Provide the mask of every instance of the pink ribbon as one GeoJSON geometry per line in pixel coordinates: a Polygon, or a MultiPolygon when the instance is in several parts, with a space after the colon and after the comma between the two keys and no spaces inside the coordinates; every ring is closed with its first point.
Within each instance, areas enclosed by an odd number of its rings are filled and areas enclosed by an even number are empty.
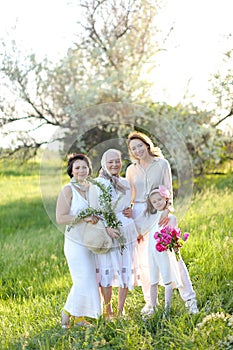
{"type": "Polygon", "coordinates": [[[168,198],[170,197],[170,193],[168,189],[163,185],[159,185],[159,192],[162,197],[168,198]]]}

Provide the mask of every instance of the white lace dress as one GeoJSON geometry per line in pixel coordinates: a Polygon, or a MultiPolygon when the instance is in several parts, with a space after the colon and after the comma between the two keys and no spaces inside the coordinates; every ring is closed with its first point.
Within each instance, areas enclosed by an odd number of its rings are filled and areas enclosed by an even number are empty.
{"type": "MultiPolygon", "coordinates": [[[[117,219],[121,221],[122,225],[120,228],[126,240],[126,249],[123,250],[123,254],[120,253],[119,245],[115,239],[113,241],[113,248],[107,253],[97,255],[97,261],[98,268],[97,270],[98,280],[101,286],[105,287],[112,286],[119,286],[123,288],[127,287],[131,290],[137,283],[138,276],[137,239],[137,231],[133,219],[125,217],[122,212],[126,208],[130,206],[131,200],[131,191],[130,186],[127,180],[123,178],[119,178],[121,183],[129,189],[125,192],[127,194],[117,193],[112,186],[112,201],[113,203],[117,202],[115,209],[117,219]]],[[[97,208],[100,207],[99,201],[100,189],[96,186],[91,186],[89,194],[90,206],[97,208]]],[[[106,186],[106,187],[110,185],[110,181],[100,177],[95,179],[106,186]]]]}
{"type": "MultiPolygon", "coordinates": [[[[68,226],[66,227],[65,236],[64,252],[67,260],[73,284],[70,291],[65,304],[64,309],[74,316],[84,316],[93,318],[97,318],[101,313],[101,307],[99,290],[96,277],[96,264],[95,255],[84,246],[82,244],[82,231],[85,224],[84,222],[80,222],[69,231],[68,230],[68,226]]],[[[70,211],[70,215],[76,215],[81,210],[88,207],[88,203],[74,188],[71,184],[67,184],[72,188],[72,202],[70,211]]]]}

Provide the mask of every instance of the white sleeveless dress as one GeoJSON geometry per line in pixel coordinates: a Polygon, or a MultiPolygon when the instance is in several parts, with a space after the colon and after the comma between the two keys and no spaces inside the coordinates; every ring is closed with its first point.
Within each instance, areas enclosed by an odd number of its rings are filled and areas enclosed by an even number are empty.
{"type": "MultiPolygon", "coordinates": [[[[74,316],[84,316],[94,318],[98,318],[101,314],[101,307],[99,290],[96,277],[96,264],[95,255],[84,246],[82,244],[82,231],[85,224],[84,222],[80,222],[68,231],[66,226],[65,237],[64,252],[67,260],[73,284],[70,291],[65,304],[64,309],[74,316]]],[[[70,211],[70,215],[76,215],[79,211],[88,207],[88,203],[75,189],[72,184],[68,184],[72,190],[72,202],[70,211]]]]}

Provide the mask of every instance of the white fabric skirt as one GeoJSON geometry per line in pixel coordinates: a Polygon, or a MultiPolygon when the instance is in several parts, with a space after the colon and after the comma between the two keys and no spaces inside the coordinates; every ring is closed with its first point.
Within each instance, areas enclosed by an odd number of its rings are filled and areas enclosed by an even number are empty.
{"type": "Polygon", "coordinates": [[[96,268],[95,255],[85,247],[65,237],[64,252],[66,257],[70,272],[73,284],[70,291],[65,304],[64,309],[74,316],[84,316],[94,318],[98,318],[101,314],[101,306],[99,290],[96,277],[96,268]]]}
{"type": "Polygon", "coordinates": [[[118,213],[117,217],[122,223],[121,231],[126,239],[125,249],[124,249],[122,255],[120,252],[117,241],[115,239],[113,245],[115,247],[105,254],[100,254],[97,256],[98,272],[98,280],[100,285],[104,287],[109,287],[109,286],[125,288],[132,290],[137,283],[138,278],[138,268],[137,245],[137,231],[134,223],[132,219],[128,219],[124,217],[122,213],[118,213]]]}

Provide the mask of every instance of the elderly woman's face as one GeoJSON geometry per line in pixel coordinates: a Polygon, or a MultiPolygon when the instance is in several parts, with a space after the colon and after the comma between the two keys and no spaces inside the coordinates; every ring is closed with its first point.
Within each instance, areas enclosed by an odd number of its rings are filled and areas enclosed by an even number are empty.
{"type": "Polygon", "coordinates": [[[130,151],[135,159],[139,159],[138,160],[146,158],[148,155],[148,147],[142,140],[138,139],[134,139],[130,141],[129,146],[130,151]]]}
{"type": "Polygon", "coordinates": [[[119,174],[121,170],[122,162],[121,164],[121,159],[118,153],[112,152],[108,152],[106,158],[106,167],[108,171],[109,171],[111,175],[119,175],[119,174]]]}
{"type": "Polygon", "coordinates": [[[79,160],[74,161],[72,168],[72,172],[73,176],[77,181],[81,181],[86,179],[89,173],[89,168],[86,162],[83,160],[77,159],[79,160]]]}

